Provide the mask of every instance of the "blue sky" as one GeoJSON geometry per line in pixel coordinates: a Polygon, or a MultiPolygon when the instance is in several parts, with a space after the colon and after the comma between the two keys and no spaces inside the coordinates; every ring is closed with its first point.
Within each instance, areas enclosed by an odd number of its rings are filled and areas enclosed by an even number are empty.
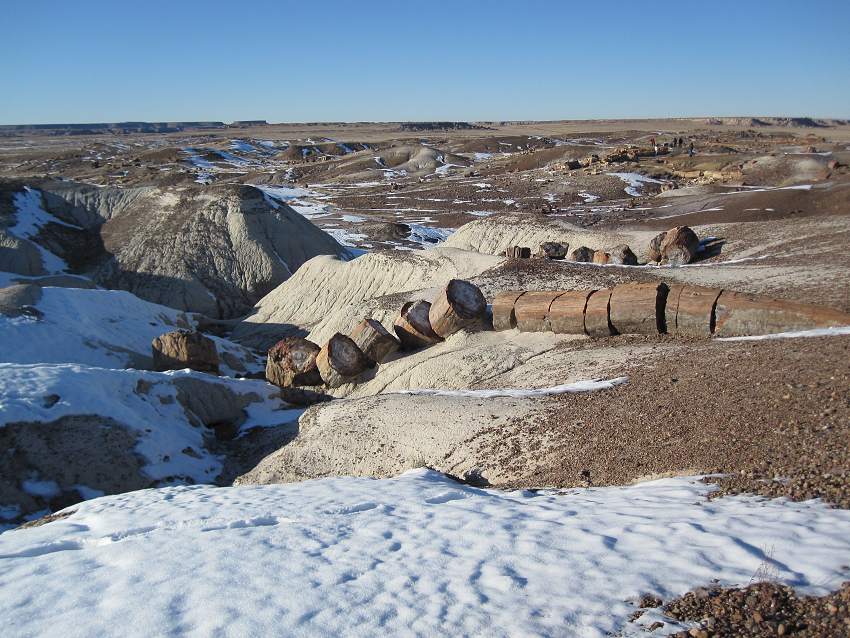
{"type": "Polygon", "coordinates": [[[850,117],[850,0],[694,1],[613,0],[484,2],[280,1],[79,1],[3,0],[4,27],[0,45],[0,75],[5,86],[0,104],[0,123],[267,119],[271,121],[331,121],[553,119],[713,115],[800,115],[850,117]]]}

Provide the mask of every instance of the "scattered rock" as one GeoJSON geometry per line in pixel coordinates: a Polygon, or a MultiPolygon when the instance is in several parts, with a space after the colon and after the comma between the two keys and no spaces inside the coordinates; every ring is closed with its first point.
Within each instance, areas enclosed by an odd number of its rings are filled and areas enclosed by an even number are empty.
{"type": "Polygon", "coordinates": [[[550,259],[564,259],[566,258],[569,247],[568,243],[554,242],[544,242],[539,246],[538,256],[550,259]]]}
{"type": "Polygon", "coordinates": [[[636,256],[632,251],[628,245],[623,244],[618,246],[617,246],[610,251],[608,263],[614,264],[631,265],[637,265],[638,261],[636,256]]]}
{"type": "Polygon", "coordinates": [[[699,239],[695,232],[687,226],[678,226],[667,232],[660,246],[661,258],[662,263],[666,263],[672,265],[681,265],[690,263],[694,260],[699,248],[699,239]]]}
{"type": "Polygon", "coordinates": [[[320,385],[322,380],[316,365],[316,357],[321,349],[318,345],[306,339],[299,337],[289,337],[280,341],[269,350],[266,368],[266,379],[270,382],[283,388],[293,386],[307,386],[320,385]]]}
{"type": "Polygon", "coordinates": [[[181,329],[164,334],[154,339],[152,344],[154,367],[157,371],[188,369],[219,375],[219,359],[215,344],[212,340],[198,331],[186,330],[181,329]]]}
{"type": "Polygon", "coordinates": [[[595,251],[585,246],[583,246],[572,251],[569,258],[572,261],[589,263],[593,261],[594,253],[595,251]]]}

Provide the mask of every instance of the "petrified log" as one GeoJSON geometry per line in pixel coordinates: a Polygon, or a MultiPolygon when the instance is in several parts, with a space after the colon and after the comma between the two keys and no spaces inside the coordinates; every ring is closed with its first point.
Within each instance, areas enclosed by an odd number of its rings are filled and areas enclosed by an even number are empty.
{"type": "Polygon", "coordinates": [[[503,330],[509,330],[517,327],[515,312],[515,303],[521,296],[525,294],[525,291],[504,291],[497,294],[492,304],[493,324],[494,329],[498,331],[503,330]]]}
{"type": "Polygon", "coordinates": [[[506,250],[506,256],[509,258],[521,258],[523,259],[531,257],[531,247],[513,246],[509,246],[506,250]]]}
{"type": "Polygon", "coordinates": [[[444,339],[462,328],[480,320],[486,312],[486,300],[478,287],[466,281],[458,279],[452,279],[432,303],[429,310],[429,321],[432,331],[444,339]]]}
{"type": "Polygon", "coordinates": [[[584,314],[588,299],[594,291],[590,290],[568,291],[556,298],[550,305],[548,316],[549,327],[552,331],[559,334],[585,334],[585,321],[584,314]]]}
{"type": "Polygon", "coordinates": [[[582,262],[592,262],[594,254],[593,250],[585,246],[582,246],[572,251],[569,258],[571,261],[582,262]]]}
{"type": "Polygon", "coordinates": [[[607,337],[616,334],[609,320],[609,303],[611,295],[611,289],[604,289],[592,292],[588,298],[585,310],[584,325],[585,333],[592,338],[598,338],[607,337]]]}
{"type": "Polygon", "coordinates": [[[322,380],[316,365],[316,357],[320,350],[318,345],[306,339],[299,337],[291,337],[282,340],[275,344],[268,352],[266,367],[266,379],[270,382],[283,388],[293,386],[305,386],[320,385],[322,380]]]}
{"type": "Polygon", "coordinates": [[[539,246],[538,256],[557,260],[564,259],[567,254],[569,246],[567,243],[553,242],[544,242],[539,246]]]}
{"type": "Polygon", "coordinates": [[[615,247],[610,251],[608,263],[614,264],[631,265],[637,265],[638,261],[636,256],[628,245],[623,244],[615,247]]]}
{"type": "Polygon", "coordinates": [[[636,284],[632,283],[618,285],[614,287],[610,300],[609,318],[612,325],[619,334],[657,334],[666,332],[665,305],[669,289],[667,284],[659,283],[636,284]]]}
{"type": "Polygon", "coordinates": [[[564,291],[528,291],[516,301],[514,308],[517,326],[523,332],[542,332],[551,330],[548,319],[549,310],[552,303],[555,299],[564,293],[564,291]]]}
{"type": "Polygon", "coordinates": [[[382,362],[399,349],[400,343],[396,337],[389,333],[379,321],[370,318],[366,318],[351,331],[350,337],[372,363],[377,364],[382,362]]]}
{"type": "Polygon", "coordinates": [[[724,290],[717,300],[715,308],[715,335],[720,336],[736,336],[757,335],[844,325],[850,325],[850,314],[826,307],[774,299],[769,297],[724,290]]]}
{"type": "Polygon", "coordinates": [[[702,337],[707,337],[711,335],[714,329],[715,304],[722,289],[696,286],[672,285],[668,294],[665,311],[666,329],[669,334],[702,337]]]}
{"type": "Polygon", "coordinates": [[[660,262],[662,258],[661,245],[667,235],[666,231],[655,236],[650,242],[648,250],[648,259],[651,261],[660,262]]]}
{"type": "Polygon", "coordinates": [[[672,265],[681,265],[690,263],[694,260],[699,248],[699,239],[695,232],[687,226],[678,226],[668,231],[660,245],[661,259],[662,263],[666,263],[672,265]]]}
{"type": "Polygon", "coordinates": [[[335,388],[345,383],[350,382],[364,371],[370,363],[366,356],[351,338],[337,332],[321,349],[316,357],[316,363],[322,379],[328,387],[335,388]]]}
{"type": "Polygon", "coordinates": [[[197,371],[210,373],[215,375],[219,375],[219,359],[215,343],[208,337],[197,331],[181,329],[163,334],[152,340],[152,350],[154,369],[158,371],[175,370],[189,368],[197,371]]]}
{"type": "Polygon", "coordinates": [[[394,329],[404,349],[411,350],[431,345],[442,340],[433,330],[430,325],[429,314],[431,303],[420,301],[405,303],[394,323],[394,329]]]}
{"type": "Polygon", "coordinates": [[[599,264],[603,265],[608,263],[610,257],[608,253],[602,250],[596,250],[593,254],[592,263],[599,264]]]}

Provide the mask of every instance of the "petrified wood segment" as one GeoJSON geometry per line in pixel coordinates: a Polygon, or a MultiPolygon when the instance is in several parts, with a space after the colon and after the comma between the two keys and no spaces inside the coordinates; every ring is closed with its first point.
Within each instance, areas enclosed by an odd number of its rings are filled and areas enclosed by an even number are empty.
{"type": "Polygon", "coordinates": [[[551,330],[548,319],[550,306],[555,299],[565,292],[563,291],[528,291],[517,300],[514,307],[517,325],[521,331],[532,332],[542,332],[551,330]]]}
{"type": "Polygon", "coordinates": [[[316,363],[322,379],[328,387],[334,388],[352,381],[368,367],[369,361],[365,355],[351,338],[337,332],[322,348],[316,357],[316,363]]]}
{"type": "Polygon", "coordinates": [[[290,337],[280,341],[269,350],[266,367],[266,379],[270,382],[281,387],[308,385],[320,385],[322,381],[316,363],[316,357],[320,350],[318,345],[306,339],[298,337],[290,337]]]}
{"type": "Polygon", "coordinates": [[[517,327],[515,312],[515,303],[521,296],[525,294],[525,291],[504,291],[497,294],[492,304],[493,324],[494,329],[498,331],[503,330],[509,330],[517,327]]]}
{"type": "Polygon", "coordinates": [[[556,298],[551,304],[548,315],[549,324],[552,331],[561,334],[585,334],[585,319],[584,314],[588,299],[594,291],[583,290],[581,291],[568,291],[556,298]]]}
{"type": "Polygon", "coordinates": [[[665,304],[669,288],[665,283],[654,283],[638,284],[630,283],[614,286],[610,300],[610,321],[616,331],[621,334],[657,334],[666,332],[665,321],[665,304]]]}
{"type": "Polygon", "coordinates": [[[611,325],[609,318],[609,303],[611,296],[611,289],[604,289],[592,292],[587,301],[585,312],[585,333],[592,338],[598,338],[607,337],[616,334],[611,325]]]}
{"type": "Polygon", "coordinates": [[[379,321],[367,317],[355,327],[350,336],[355,343],[372,363],[381,363],[400,348],[400,343],[396,337],[389,333],[379,321]]]}
{"type": "Polygon", "coordinates": [[[826,307],[775,299],[764,296],[724,290],[717,300],[715,313],[716,319],[715,335],[720,336],[735,336],[758,335],[799,330],[803,330],[850,324],[850,314],[826,307]]]}
{"type": "Polygon", "coordinates": [[[429,321],[430,302],[420,301],[405,303],[394,323],[394,329],[404,349],[411,350],[431,345],[442,340],[432,329],[429,321]]]}
{"type": "Polygon", "coordinates": [[[696,286],[675,285],[670,288],[665,309],[666,329],[669,334],[702,337],[707,337],[711,335],[714,327],[714,307],[722,289],[696,286]]]}
{"type": "Polygon", "coordinates": [[[456,332],[462,328],[480,320],[486,312],[486,300],[478,287],[464,280],[452,279],[436,298],[429,309],[429,320],[432,330],[441,337],[445,338],[456,332]]]}
{"type": "Polygon", "coordinates": [[[541,257],[558,260],[566,258],[569,247],[568,243],[554,242],[545,242],[540,245],[537,255],[541,257]]]}

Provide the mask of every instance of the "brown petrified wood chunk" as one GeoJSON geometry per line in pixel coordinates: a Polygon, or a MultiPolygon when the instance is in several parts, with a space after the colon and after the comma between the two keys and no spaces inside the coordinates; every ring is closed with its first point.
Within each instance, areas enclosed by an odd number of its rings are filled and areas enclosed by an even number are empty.
{"type": "Polygon", "coordinates": [[[520,258],[525,259],[531,257],[531,247],[513,246],[509,246],[506,250],[506,257],[511,258],[520,258]]]}
{"type": "Polygon", "coordinates": [[[699,249],[700,242],[695,232],[689,226],[677,226],[667,232],[660,246],[661,259],[662,263],[673,265],[681,265],[691,263],[694,259],[699,249]]]}
{"type": "Polygon", "coordinates": [[[550,306],[555,299],[565,292],[563,291],[528,291],[516,301],[514,309],[518,328],[522,331],[529,332],[542,332],[551,330],[548,319],[550,306]]]}
{"type": "Polygon", "coordinates": [[[677,285],[670,286],[665,309],[666,329],[669,334],[702,337],[707,337],[711,335],[714,328],[714,310],[715,304],[722,289],[696,286],[677,285]]]}
{"type": "Polygon", "coordinates": [[[365,355],[351,338],[337,332],[321,349],[316,357],[316,363],[322,379],[328,387],[335,388],[352,381],[368,367],[370,362],[365,355]]]}
{"type": "Polygon", "coordinates": [[[634,283],[620,284],[614,287],[610,300],[610,321],[616,331],[620,334],[657,334],[666,332],[665,321],[665,305],[669,288],[665,283],[634,283]]]}
{"type": "Polygon", "coordinates": [[[525,291],[504,291],[497,294],[492,303],[493,325],[494,329],[498,331],[503,330],[509,330],[517,327],[515,312],[515,303],[521,296],[525,294],[525,291]]]}
{"type": "Polygon", "coordinates": [[[594,291],[590,290],[583,290],[579,291],[568,291],[556,298],[551,304],[548,315],[549,326],[552,331],[559,334],[576,334],[581,335],[585,334],[585,321],[584,314],[588,299],[594,291]]]}
{"type": "Polygon", "coordinates": [[[609,320],[609,303],[611,295],[611,289],[605,289],[592,292],[588,298],[585,310],[585,333],[592,338],[601,338],[610,336],[616,334],[609,320]]]}
{"type": "Polygon", "coordinates": [[[554,242],[544,242],[539,246],[538,256],[550,259],[560,260],[561,259],[565,259],[569,248],[568,243],[554,242]]]}
{"type": "Polygon", "coordinates": [[[431,304],[422,300],[418,301],[405,303],[394,323],[394,329],[404,349],[410,350],[428,346],[442,340],[433,330],[430,325],[429,314],[431,304]]]}
{"type": "Polygon", "coordinates": [[[608,263],[610,259],[610,255],[606,252],[602,250],[596,250],[593,254],[592,263],[599,264],[603,265],[608,263]]]}
{"type": "Polygon", "coordinates": [[[429,322],[432,329],[439,336],[445,338],[465,327],[481,320],[486,312],[486,300],[478,287],[468,281],[457,279],[452,279],[431,304],[429,311],[429,322]]]}
{"type": "Polygon", "coordinates": [[[631,265],[638,265],[637,257],[628,245],[623,244],[617,246],[610,251],[608,263],[614,264],[631,265]]]}
{"type": "Polygon", "coordinates": [[[667,235],[666,231],[658,234],[650,241],[648,249],[648,259],[651,261],[658,262],[662,260],[661,245],[667,235]]]}
{"type": "Polygon", "coordinates": [[[381,363],[400,348],[400,343],[396,337],[389,333],[379,321],[369,318],[364,318],[351,332],[350,337],[372,363],[381,363]]]}
{"type": "Polygon", "coordinates": [[[316,363],[316,357],[321,349],[318,345],[306,339],[299,337],[291,337],[281,340],[269,349],[266,367],[266,379],[270,382],[281,387],[321,385],[322,381],[316,363]]]}
{"type": "Polygon", "coordinates": [[[593,261],[594,253],[595,251],[585,246],[580,246],[582,247],[577,248],[570,253],[569,260],[579,262],[586,262],[588,263],[593,261]]]}
{"type": "Polygon", "coordinates": [[[715,314],[716,320],[715,335],[720,336],[738,336],[757,335],[844,325],[850,325],[850,314],[826,307],[775,299],[764,296],[724,290],[717,300],[715,314]]]}
{"type": "Polygon", "coordinates": [[[163,334],[152,340],[152,352],[154,369],[158,371],[189,369],[219,375],[219,358],[214,341],[200,332],[192,330],[181,329],[163,334]]]}

